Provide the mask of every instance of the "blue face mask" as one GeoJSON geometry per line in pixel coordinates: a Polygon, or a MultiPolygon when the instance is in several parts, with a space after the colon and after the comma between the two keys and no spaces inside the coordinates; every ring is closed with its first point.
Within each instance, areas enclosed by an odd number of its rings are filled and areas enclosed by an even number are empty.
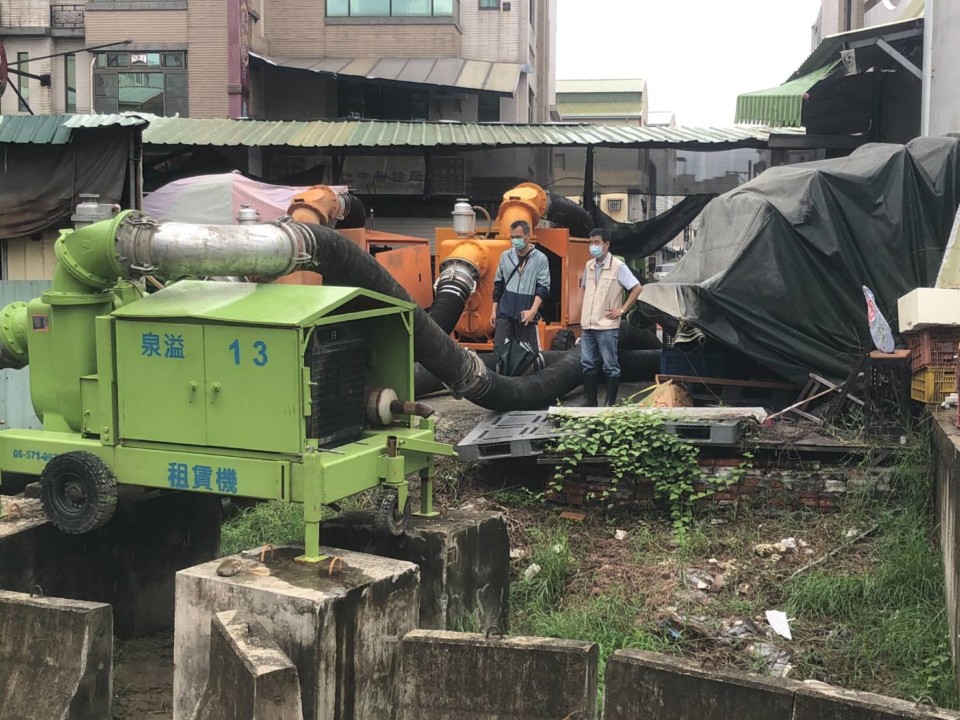
{"type": "Polygon", "coordinates": [[[526,243],[525,237],[510,237],[514,248],[518,250],[522,249],[526,243]]]}
{"type": "Polygon", "coordinates": [[[603,255],[604,251],[602,246],[596,245],[589,245],[589,251],[592,257],[599,259],[603,255]]]}

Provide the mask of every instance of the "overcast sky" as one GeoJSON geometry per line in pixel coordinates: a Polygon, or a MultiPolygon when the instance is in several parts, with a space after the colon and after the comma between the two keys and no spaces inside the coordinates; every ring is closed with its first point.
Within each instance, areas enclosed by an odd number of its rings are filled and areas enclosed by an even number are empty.
{"type": "Polygon", "coordinates": [[[558,0],[557,41],[557,79],[645,78],[648,84],[649,110],[674,110],[679,126],[733,126],[738,94],[775,86],[787,80],[811,51],[811,31],[820,7],[820,0],[558,0]]]}

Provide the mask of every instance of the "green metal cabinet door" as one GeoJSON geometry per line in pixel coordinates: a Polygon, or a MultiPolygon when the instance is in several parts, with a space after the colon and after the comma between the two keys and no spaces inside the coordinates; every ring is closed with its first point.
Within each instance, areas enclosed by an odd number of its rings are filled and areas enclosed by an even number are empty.
{"type": "Polygon", "coordinates": [[[303,436],[302,397],[301,389],[302,377],[298,331],[294,328],[260,328],[252,326],[223,326],[207,325],[205,331],[207,403],[207,438],[209,446],[272,452],[299,453],[303,436]]]}
{"type": "Polygon", "coordinates": [[[130,320],[117,321],[117,365],[119,396],[120,431],[121,438],[194,445],[207,445],[204,358],[204,328],[198,325],[130,320]]]}

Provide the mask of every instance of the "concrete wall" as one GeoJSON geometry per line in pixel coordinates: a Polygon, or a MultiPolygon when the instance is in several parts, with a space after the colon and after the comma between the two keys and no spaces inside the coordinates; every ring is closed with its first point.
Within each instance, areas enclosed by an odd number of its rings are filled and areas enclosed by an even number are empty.
{"type": "Polygon", "coordinates": [[[112,693],[112,619],[110,605],[43,597],[0,591],[0,720],[54,719],[67,720],[102,720],[110,716],[112,693]]]}
{"type": "Polygon", "coordinates": [[[502,638],[474,634],[416,630],[403,637],[399,720],[552,720],[569,719],[594,720],[597,716],[597,671],[598,647],[592,643],[541,638],[510,637],[502,638]]]}
{"type": "Polygon", "coordinates": [[[88,46],[114,42],[120,39],[129,39],[135,47],[125,46],[124,49],[137,50],[153,50],[185,47],[188,34],[188,10],[104,10],[87,7],[85,19],[85,39],[88,46]]]}
{"type": "Polygon", "coordinates": [[[960,525],[957,521],[960,514],[960,431],[956,426],[956,414],[949,411],[938,414],[933,430],[934,462],[936,477],[936,502],[940,531],[940,540],[943,556],[947,613],[951,651],[957,671],[958,688],[960,685],[960,634],[960,599],[957,594],[960,583],[960,567],[958,553],[960,545],[960,525]]]}
{"type": "Polygon", "coordinates": [[[960,34],[960,4],[953,0],[928,0],[931,5],[929,11],[934,19],[932,24],[933,44],[929,106],[929,135],[936,136],[949,132],[960,131],[960,98],[956,89],[960,86],[960,45],[956,42],[960,34]]]}
{"type": "Polygon", "coordinates": [[[957,713],[920,707],[915,703],[869,693],[845,690],[818,682],[801,682],[732,671],[711,671],[702,669],[700,665],[680,658],[632,650],[616,651],[607,664],[603,720],[726,720],[733,718],[740,720],[892,720],[896,718],[954,720],[960,717],[957,713]]]}
{"type": "MultiPolygon", "coordinates": [[[[27,52],[31,58],[47,56],[55,52],[53,41],[48,37],[23,37],[14,36],[3,38],[7,58],[10,63],[16,63],[18,53],[27,52]]],[[[28,79],[29,89],[28,104],[35,114],[47,114],[55,112],[53,87],[41,87],[39,79],[28,79]]],[[[0,114],[27,114],[26,110],[20,111],[18,97],[9,87],[0,100],[0,114]]],[[[30,61],[27,70],[38,75],[53,72],[54,59],[47,58],[43,60],[30,61]]],[[[20,77],[10,74],[8,83],[19,88],[20,77]]]]}
{"type": "Polygon", "coordinates": [[[0,0],[0,20],[4,27],[15,27],[19,28],[30,27],[50,27],[50,5],[49,0],[0,0]]]}
{"type": "Polygon", "coordinates": [[[878,0],[864,13],[864,26],[869,27],[923,16],[926,2],[927,0],[894,0],[889,4],[893,6],[893,9],[878,0]]]}

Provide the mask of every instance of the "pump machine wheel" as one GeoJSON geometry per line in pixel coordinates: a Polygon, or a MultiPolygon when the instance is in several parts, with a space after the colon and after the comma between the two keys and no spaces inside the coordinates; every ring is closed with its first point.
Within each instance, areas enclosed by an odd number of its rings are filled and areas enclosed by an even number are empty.
{"type": "Polygon", "coordinates": [[[80,534],[92,531],[104,525],[113,515],[117,501],[117,485],[115,476],[106,463],[94,454],[83,451],[73,451],[56,456],[45,467],[40,476],[41,500],[47,519],[61,531],[70,534],[80,534]]]}
{"type": "Polygon", "coordinates": [[[377,529],[398,536],[402,535],[408,528],[411,515],[411,504],[408,498],[402,512],[398,510],[399,494],[397,488],[382,486],[378,491],[377,502],[376,525],[377,529]]]}

